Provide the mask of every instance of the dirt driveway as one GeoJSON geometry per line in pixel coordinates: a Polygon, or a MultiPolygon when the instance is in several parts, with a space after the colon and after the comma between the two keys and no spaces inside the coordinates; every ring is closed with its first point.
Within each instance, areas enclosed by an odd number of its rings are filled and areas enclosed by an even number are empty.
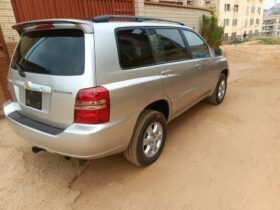
{"type": "Polygon", "coordinates": [[[168,139],[161,157],[156,163],[149,167],[140,169],[131,165],[120,155],[92,161],[81,168],[76,160],[65,161],[61,156],[45,153],[35,155],[31,153],[30,145],[15,135],[8,126],[6,120],[0,119],[0,209],[174,209],[199,210],[234,210],[238,209],[251,210],[280,210],[280,204],[279,196],[280,192],[280,46],[225,46],[224,50],[230,63],[231,71],[230,80],[227,97],[222,105],[214,106],[204,103],[199,104],[168,125],[168,139]]]}

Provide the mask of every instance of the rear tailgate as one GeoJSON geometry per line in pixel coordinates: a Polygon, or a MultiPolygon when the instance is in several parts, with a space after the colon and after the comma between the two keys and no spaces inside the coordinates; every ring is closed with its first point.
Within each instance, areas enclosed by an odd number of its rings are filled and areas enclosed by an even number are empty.
{"type": "Polygon", "coordinates": [[[73,123],[74,117],[74,111],[76,95],[79,90],[85,88],[95,86],[94,59],[93,25],[90,21],[67,20],[44,20],[40,21],[30,22],[19,24],[13,27],[20,33],[21,37],[16,49],[12,60],[8,78],[10,88],[14,101],[19,104],[19,108],[18,112],[35,120],[43,123],[62,128],[65,128],[73,123]]]}

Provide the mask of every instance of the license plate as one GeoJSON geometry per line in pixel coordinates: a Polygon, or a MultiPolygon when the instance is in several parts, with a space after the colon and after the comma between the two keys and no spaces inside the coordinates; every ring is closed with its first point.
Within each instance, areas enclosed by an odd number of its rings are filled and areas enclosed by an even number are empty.
{"type": "Polygon", "coordinates": [[[25,98],[25,102],[26,106],[27,106],[40,110],[42,110],[42,93],[37,91],[26,90],[25,98]]]}

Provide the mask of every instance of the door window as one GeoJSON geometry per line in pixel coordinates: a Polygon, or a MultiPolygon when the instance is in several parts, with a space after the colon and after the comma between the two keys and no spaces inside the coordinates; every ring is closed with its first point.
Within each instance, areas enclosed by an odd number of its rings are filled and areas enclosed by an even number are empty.
{"type": "Polygon", "coordinates": [[[150,65],[155,63],[152,51],[147,34],[145,29],[139,28],[135,28],[133,29],[122,29],[117,31],[117,39],[119,58],[120,63],[121,67],[125,69],[138,67],[150,65]]]}
{"type": "Polygon", "coordinates": [[[195,58],[203,58],[208,57],[210,56],[208,47],[202,39],[195,33],[190,31],[184,30],[183,33],[188,43],[191,50],[192,56],[195,58]]]}
{"type": "Polygon", "coordinates": [[[173,61],[185,59],[189,58],[188,52],[183,40],[183,39],[178,29],[155,29],[159,39],[160,39],[162,45],[165,53],[165,61],[173,61]]]}

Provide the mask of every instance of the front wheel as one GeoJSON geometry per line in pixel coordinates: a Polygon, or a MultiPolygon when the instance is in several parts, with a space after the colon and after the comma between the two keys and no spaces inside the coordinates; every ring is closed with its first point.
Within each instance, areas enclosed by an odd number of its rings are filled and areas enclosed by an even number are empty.
{"type": "Polygon", "coordinates": [[[164,145],[166,137],[166,120],[163,114],[157,111],[151,110],[144,110],[137,121],[133,136],[129,145],[127,149],[124,153],[125,158],[130,162],[138,166],[146,166],[152,164],[160,155],[164,145]]]}
{"type": "Polygon", "coordinates": [[[216,87],[215,91],[211,97],[210,97],[208,101],[213,104],[217,105],[222,103],[224,99],[226,93],[227,87],[227,77],[226,75],[222,73],[223,74],[221,74],[216,87]]]}

